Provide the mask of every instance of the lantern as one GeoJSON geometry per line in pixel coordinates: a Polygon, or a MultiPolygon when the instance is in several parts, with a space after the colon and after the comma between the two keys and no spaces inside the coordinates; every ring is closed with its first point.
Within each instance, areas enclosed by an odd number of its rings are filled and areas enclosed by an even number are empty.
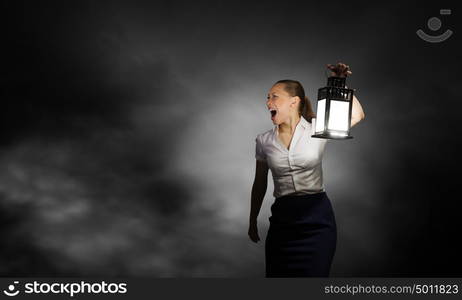
{"type": "Polygon", "coordinates": [[[315,134],[311,137],[331,139],[349,139],[354,137],[349,135],[351,121],[352,105],[353,94],[354,90],[345,87],[346,77],[328,76],[327,86],[319,89],[318,93],[317,110],[315,122],[315,134]]]}

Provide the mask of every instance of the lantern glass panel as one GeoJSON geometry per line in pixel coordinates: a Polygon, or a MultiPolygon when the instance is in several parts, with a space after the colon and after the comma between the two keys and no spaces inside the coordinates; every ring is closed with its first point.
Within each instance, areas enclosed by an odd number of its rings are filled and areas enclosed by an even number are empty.
{"type": "Polygon", "coordinates": [[[345,101],[341,101],[331,100],[330,103],[329,116],[328,125],[328,129],[333,130],[337,130],[346,131],[348,130],[349,108],[349,102],[345,101]]]}
{"type": "Polygon", "coordinates": [[[319,100],[317,104],[317,111],[315,125],[315,131],[317,132],[324,131],[325,112],[326,100],[327,99],[322,99],[324,100],[319,100]]]}

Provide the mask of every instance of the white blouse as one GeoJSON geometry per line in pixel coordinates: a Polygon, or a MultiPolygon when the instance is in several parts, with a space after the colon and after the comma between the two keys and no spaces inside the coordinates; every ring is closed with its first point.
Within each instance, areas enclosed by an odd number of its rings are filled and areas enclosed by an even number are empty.
{"type": "MultiPolygon", "coordinates": [[[[278,125],[274,125],[274,128],[257,135],[256,140],[256,148],[255,157],[257,160],[266,161],[271,171],[274,184],[274,189],[273,196],[276,198],[289,194],[299,195],[304,194],[311,194],[325,191],[323,184],[322,159],[325,147],[328,139],[316,138],[311,137],[314,132],[314,123],[309,123],[302,115],[296,127],[288,150],[279,139],[278,125]]],[[[315,118],[311,119],[314,122],[315,118]]]]}

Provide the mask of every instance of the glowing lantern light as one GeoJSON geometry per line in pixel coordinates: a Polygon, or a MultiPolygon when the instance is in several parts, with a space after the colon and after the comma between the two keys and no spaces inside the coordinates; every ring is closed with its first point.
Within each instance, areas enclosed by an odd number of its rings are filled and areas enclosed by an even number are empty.
{"type": "Polygon", "coordinates": [[[331,139],[348,139],[353,138],[350,134],[350,130],[353,96],[354,89],[345,88],[346,81],[346,77],[329,76],[327,86],[319,89],[318,93],[317,110],[315,122],[315,134],[311,137],[331,139]]]}

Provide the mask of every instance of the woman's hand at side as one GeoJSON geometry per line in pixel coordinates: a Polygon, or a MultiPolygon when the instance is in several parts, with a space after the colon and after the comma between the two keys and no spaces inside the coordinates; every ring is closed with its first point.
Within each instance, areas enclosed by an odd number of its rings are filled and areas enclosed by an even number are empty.
{"type": "Polygon", "coordinates": [[[258,232],[257,220],[251,220],[249,223],[249,225],[248,234],[251,240],[256,243],[261,240],[260,239],[258,232]]]}
{"type": "Polygon", "coordinates": [[[267,184],[268,172],[269,168],[266,161],[256,160],[256,170],[254,182],[252,187],[251,196],[251,209],[249,219],[249,225],[248,234],[251,240],[256,243],[260,240],[258,233],[257,220],[258,215],[267,189],[267,184]]]}

